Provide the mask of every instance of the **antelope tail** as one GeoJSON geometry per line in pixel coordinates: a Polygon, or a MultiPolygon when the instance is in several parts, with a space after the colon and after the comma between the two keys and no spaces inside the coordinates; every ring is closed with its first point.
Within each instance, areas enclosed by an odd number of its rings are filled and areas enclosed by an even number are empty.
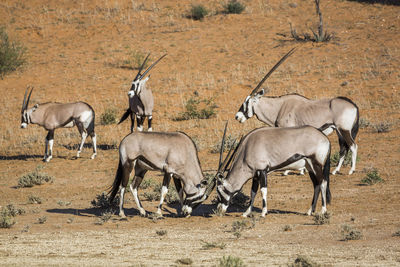
{"type": "Polygon", "coordinates": [[[117,194],[122,181],[123,175],[123,166],[121,162],[121,160],[119,160],[119,163],[115,178],[115,179],[112,186],[111,190],[109,192],[110,196],[109,201],[111,204],[117,194]]]}
{"type": "Polygon", "coordinates": [[[122,116],[119,122],[117,123],[119,124],[121,123],[129,117],[129,114],[130,116],[132,112],[129,107],[122,116]]]}
{"type": "Polygon", "coordinates": [[[356,137],[359,130],[359,110],[357,106],[356,105],[357,111],[357,116],[356,121],[352,128],[351,133],[353,139],[354,141],[356,137]]]}
{"type": "Polygon", "coordinates": [[[330,162],[331,150],[329,147],[329,153],[328,151],[327,159],[324,166],[323,170],[323,174],[324,178],[327,182],[326,194],[326,198],[327,204],[330,204],[332,196],[331,195],[329,184],[330,166],[330,162]]]}

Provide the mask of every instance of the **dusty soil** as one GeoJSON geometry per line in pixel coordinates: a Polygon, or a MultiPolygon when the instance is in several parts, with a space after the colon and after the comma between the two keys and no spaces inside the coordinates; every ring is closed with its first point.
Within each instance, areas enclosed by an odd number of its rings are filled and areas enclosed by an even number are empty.
{"type": "MultiPolygon", "coordinates": [[[[194,21],[186,17],[193,1],[44,1],[5,1],[0,2],[0,24],[5,25],[11,39],[17,40],[27,48],[27,65],[0,80],[1,99],[0,122],[0,207],[11,203],[27,212],[15,218],[17,223],[11,229],[0,229],[0,262],[4,265],[179,265],[178,259],[190,258],[193,266],[214,265],[224,256],[240,257],[247,266],[292,264],[298,255],[305,255],[318,264],[338,266],[400,266],[400,241],[394,234],[400,230],[400,186],[399,182],[400,142],[399,48],[400,8],[394,5],[371,4],[366,1],[320,1],[326,29],[336,37],[331,42],[322,44],[295,42],[290,38],[290,22],[299,34],[316,29],[317,21],[313,1],[244,1],[247,7],[241,15],[225,15],[220,1],[201,1],[211,12],[203,21],[194,21]],[[247,94],[282,55],[296,45],[298,50],[270,78],[265,86],[273,96],[289,93],[298,93],[314,99],[325,98],[341,95],[353,99],[359,107],[363,125],[357,138],[359,146],[359,159],[356,172],[348,177],[348,166],[344,167],[341,174],[331,177],[332,204],[328,208],[332,215],[329,224],[316,225],[312,217],[303,215],[311,203],[312,187],[308,176],[274,174],[270,176],[268,202],[270,212],[266,218],[260,218],[261,199],[257,196],[254,217],[244,220],[247,227],[235,235],[231,224],[244,221],[240,216],[244,209],[232,208],[225,217],[212,216],[215,206],[208,200],[189,218],[177,218],[177,205],[165,206],[163,220],[140,217],[131,196],[127,194],[126,212],[129,219],[121,220],[115,215],[102,225],[97,224],[103,211],[92,207],[91,202],[111,185],[118,162],[117,144],[129,131],[129,123],[102,126],[99,119],[106,109],[114,108],[120,116],[127,106],[127,90],[136,71],[131,69],[134,53],[151,53],[152,61],[166,52],[168,56],[153,70],[148,84],[155,96],[154,129],[158,131],[184,131],[197,142],[203,170],[215,170],[219,156],[210,152],[221,138],[224,122],[229,119],[229,134],[237,136],[263,124],[254,118],[243,124],[234,121],[234,114],[247,94]],[[99,152],[96,160],[90,160],[91,150],[86,148],[79,159],[74,160],[79,137],[76,129],[61,129],[56,131],[53,161],[45,164],[41,162],[45,133],[43,129],[31,124],[26,130],[20,129],[20,107],[27,84],[35,87],[30,103],[53,101],[66,102],[81,100],[90,103],[96,111],[96,131],[98,136],[99,152]],[[215,117],[207,120],[173,121],[195,91],[204,99],[212,99],[217,106],[215,117]],[[54,178],[54,183],[28,188],[17,188],[18,178],[38,167],[54,178]],[[370,167],[376,167],[385,182],[370,186],[360,183],[370,167]],[[363,234],[360,240],[342,241],[342,225],[349,225],[363,234]],[[43,204],[28,204],[29,195],[38,196],[43,200],[43,204]],[[387,133],[377,133],[380,122],[390,126],[387,133]],[[223,248],[208,248],[205,242],[219,244],[223,248]],[[44,215],[47,220],[42,225],[37,221],[44,215]],[[165,229],[166,235],[156,234],[165,229]]],[[[144,193],[147,189],[140,192],[144,207],[152,213],[156,210],[157,201],[145,201],[144,193]]],[[[162,175],[150,172],[145,178],[161,184],[162,175]]],[[[331,136],[333,151],[338,151],[336,136],[331,136]]],[[[243,192],[250,193],[248,183],[243,192]]]]}

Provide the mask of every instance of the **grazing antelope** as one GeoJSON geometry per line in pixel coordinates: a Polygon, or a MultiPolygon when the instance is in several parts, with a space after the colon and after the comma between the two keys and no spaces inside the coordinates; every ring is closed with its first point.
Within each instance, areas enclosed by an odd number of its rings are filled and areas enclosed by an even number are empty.
{"type": "Polygon", "coordinates": [[[137,130],[142,131],[145,118],[147,117],[148,121],[148,131],[152,131],[152,113],[154,105],[154,100],[151,89],[146,87],[146,83],[149,79],[150,75],[144,79],[143,79],[148,72],[163,58],[168,54],[165,54],[155,62],[142,74],[140,74],[147,61],[150,54],[149,53],[140,67],[138,72],[136,76],[132,81],[132,85],[128,93],[129,99],[129,107],[123,115],[120,120],[118,124],[122,123],[130,114],[131,118],[131,133],[134,129],[135,116],[137,123],[137,130]]]}
{"type": "Polygon", "coordinates": [[[289,127],[306,125],[310,125],[323,130],[324,134],[329,135],[335,130],[338,136],[340,148],[340,159],[337,166],[331,174],[336,174],[340,169],[346,155],[350,149],[352,153],[352,165],[349,174],[353,173],[356,167],[357,151],[358,147],[355,141],[359,128],[359,110],[356,104],[351,100],[345,97],[336,97],[331,99],[311,100],[303,96],[295,94],[284,95],[277,97],[268,97],[264,96],[264,89],[259,90],[260,87],[276,68],[288,57],[295,51],[292,49],[272,68],[245,100],[236,114],[235,119],[242,123],[254,115],[261,121],[271,126],[280,127],[289,127]]]}
{"type": "Polygon", "coordinates": [[[219,172],[217,180],[218,209],[224,213],[227,209],[230,201],[235,194],[239,192],[245,183],[252,178],[251,200],[249,207],[243,215],[245,217],[251,213],[255,196],[260,185],[262,194],[263,204],[262,214],[263,218],[267,213],[267,174],[273,171],[284,167],[300,160],[305,160],[309,174],[314,186],[314,193],[311,207],[306,214],[311,215],[315,210],[319,194],[321,191],[322,199],[322,213],[327,212],[326,203],[330,203],[331,196],[329,186],[330,150],[330,143],[328,138],[319,130],[311,126],[300,126],[302,127],[276,128],[265,127],[256,129],[247,134],[241,141],[235,151],[231,167],[226,175],[223,175],[229,163],[226,165],[224,170],[219,172]]]}
{"type": "Polygon", "coordinates": [[[93,153],[90,159],[94,159],[97,154],[96,149],[96,135],[94,130],[95,112],[89,104],[83,102],[67,103],[57,103],[51,102],[39,104],[35,104],[32,108],[28,109],[30,98],[33,90],[33,86],[27,99],[26,98],[29,88],[27,88],[22,105],[21,116],[21,128],[27,128],[28,124],[36,124],[45,128],[48,132],[45,141],[45,152],[43,161],[48,162],[51,160],[54,140],[54,131],[58,128],[68,128],[76,125],[81,136],[81,142],[77,154],[78,159],[87,136],[90,135],[93,143],[93,153]]]}
{"type": "Polygon", "coordinates": [[[205,199],[205,194],[207,182],[203,176],[195,145],[191,138],[182,132],[133,132],[125,137],[121,142],[119,148],[119,163],[114,182],[110,191],[110,203],[113,200],[120,189],[119,216],[125,217],[123,206],[125,189],[128,183],[130,174],[134,168],[134,178],[130,186],[130,190],[132,194],[141,215],[145,217],[146,213],[138,197],[138,189],[147,171],[153,171],[157,170],[164,173],[163,185],[161,191],[161,196],[157,211],[158,216],[162,216],[161,209],[164,199],[168,191],[168,186],[171,178],[173,178],[180,200],[182,207],[182,211],[184,215],[190,215],[193,209],[205,199]],[[185,193],[185,197],[183,200],[183,193],[185,193]]]}

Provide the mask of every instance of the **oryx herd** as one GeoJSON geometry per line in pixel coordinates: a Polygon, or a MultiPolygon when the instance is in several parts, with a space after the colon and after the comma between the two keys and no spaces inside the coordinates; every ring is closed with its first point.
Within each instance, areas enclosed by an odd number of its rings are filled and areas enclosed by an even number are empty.
{"type": "MultiPolygon", "coordinates": [[[[129,187],[141,215],[147,216],[138,196],[138,189],[147,171],[159,171],[164,173],[160,200],[157,210],[157,215],[161,216],[162,205],[168,190],[169,184],[172,178],[180,199],[182,215],[189,216],[195,208],[208,198],[216,186],[219,212],[225,213],[232,199],[249,179],[252,179],[250,206],[242,215],[247,217],[251,212],[259,186],[262,194],[262,216],[267,215],[267,177],[269,173],[279,170],[307,170],[314,187],[313,199],[307,214],[310,215],[315,212],[318,197],[321,192],[322,206],[321,213],[327,212],[326,205],[331,199],[329,184],[331,144],[327,136],[334,131],[338,134],[340,149],[340,159],[332,174],[336,174],[340,169],[349,150],[352,154],[350,174],[355,171],[357,148],[355,141],[359,125],[359,110],[355,103],[345,97],[337,97],[330,99],[312,100],[297,94],[291,94],[279,96],[264,96],[265,92],[261,87],[266,80],[296,49],[292,49],[268,72],[241,105],[235,116],[236,121],[243,123],[254,115],[261,121],[271,126],[254,129],[241,138],[237,145],[235,140],[224,160],[223,155],[227,124],[222,139],[217,171],[213,179],[206,179],[203,175],[195,144],[189,136],[182,132],[152,132],[152,115],[154,104],[152,90],[145,86],[150,77],[149,72],[166,54],[161,57],[142,73],[149,58],[149,54],[143,61],[128,93],[129,107],[120,119],[120,123],[131,116],[131,133],[124,137],[119,146],[119,160],[115,178],[110,191],[110,202],[120,191],[119,216],[126,217],[123,209],[124,195],[132,170],[134,176],[129,187]],[[143,131],[143,122],[147,116],[148,122],[148,131],[143,131]],[[135,118],[137,123],[137,131],[133,131],[135,118]]],[[[48,131],[45,141],[44,161],[49,162],[52,157],[55,128],[77,126],[82,139],[76,156],[79,157],[86,138],[89,134],[93,142],[92,160],[96,155],[96,136],[94,128],[95,114],[91,106],[85,102],[67,103],[49,103],[35,104],[30,110],[28,107],[33,88],[29,91],[29,87],[25,93],[21,114],[21,128],[26,128],[29,123],[40,125],[48,131]]]]}

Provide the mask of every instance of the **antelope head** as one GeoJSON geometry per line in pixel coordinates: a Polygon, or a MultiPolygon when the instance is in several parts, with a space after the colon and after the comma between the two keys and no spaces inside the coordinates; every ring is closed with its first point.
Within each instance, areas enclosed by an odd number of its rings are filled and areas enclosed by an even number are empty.
{"type": "Polygon", "coordinates": [[[36,105],[32,108],[28,110],[28,107],[30,99],[33,90],[33,86],[31,89],[29,95],[28,94],[28,90],[29,92],[30,87],[28,86],[25,93],[24,98],[22,105],[21,114],[21,128],[27,128],[27,127],[30,122],[30,117],[32,113],[38,106],[39,105],[36,105]],[[28,99],[27,96],[27,94],[28,95],[28,99]]]}
{"type": "Polygon", "coordinates": [[[150,77],[150,75],[144,79],[145,75],[163,58],[168,54],[165,54],[161,57],[148,68],[147,68],[143,74],[141,72],[143,69],[150,55],[150,53],[149,53],[141,65],[135,78],[133,79],[131,87],[127,95],[131,98],[136,95],[139,96],[139,95],[144,84],[147,82],[150,77]]]}
{"type": "Polygon", "coordinates": [[[265,94],[265,90],[263,89],[259,90],[262,85],[266,80],[279,66],[282,63],[291,55],[293,54],[296,48],[293,48],[275,64],[275,66],[270,70],[253,90],[246,98],[245,100],[239,109],[235,116],[235,119],[241,123],[245,122],[247,119],[251,118],[254,114],[254,106],[258,103],[260,98],[265,94]]]}

